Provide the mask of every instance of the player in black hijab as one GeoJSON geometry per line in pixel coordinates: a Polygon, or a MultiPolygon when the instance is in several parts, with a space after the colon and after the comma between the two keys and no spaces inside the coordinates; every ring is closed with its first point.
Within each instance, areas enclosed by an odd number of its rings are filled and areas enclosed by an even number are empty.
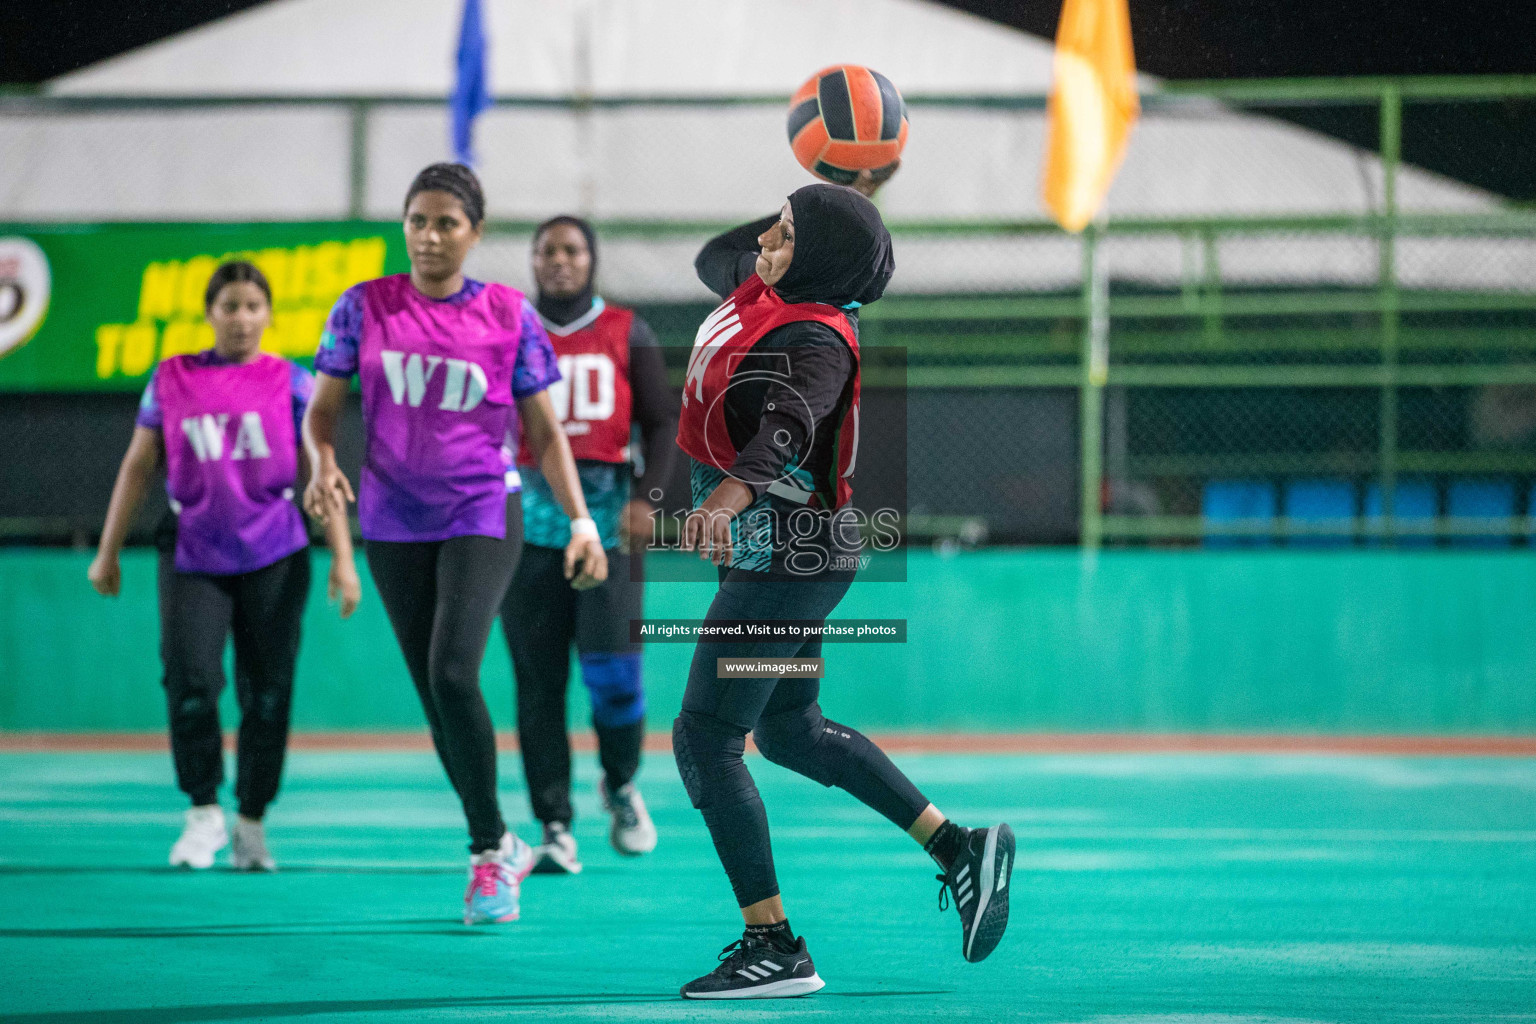
{"type": "MultiPolygon", "coordinates": [[[[694,511],[685,525],[684,546],[716,562],[722,583],[705,620],[825,620],[850,586],[854,575],[841,557],[848,534],[845,480],[852,473],[843,428],[857,397],[857,309],[880,298],[894,270],[891,238],[866,192],[820,183],[793,192],[778,215],[738,228],[707,243],[695,263],[701,280],[726,300],[704,329],[721,331],[696,347],[688,378],[699,401],[685,404],[679,442],[690,453],[694,511]],[[724,439],[698,444],[700,417],[718,400],[736,457],[723,470],[713,453],[724,439]],[[800,571],[780,522],[797,515],[793,551],[820,544],[826,568],[800,571]],[[775,362],[788,365],[778,380],[752,367],[775,362]],[[751,524],[766,511],[766,535],[751,524]],[[700,358],[712,343],[727,354],[700,358]],[[819,526],[812,532],[802,528],[808,513],[819,526]]],[[[995,948],[1006,926],[1014,837],[1007,824],[971,831],[949,821],[869,739],[821,714],[818,678],[720,678],[716,666],[720,658],[818,658],[820,637],[806,641],[700,641],[673,734],[675,758],[691,801],[701,811],[747,924],[743,937],[722,951],[720,967],[682,987],[686,998],[732,999],[806,995],[823,987],[805,946],[790,928],[777,885],[765,809],[742,757],[748,731],[765,758],[825,785],[841,787],[909,833],[944,871],[939,877],[962,918],[962,955],[978,962],[995,948]]]]}
{"type": "Polygon", "coordinates": [[[891,238],[874,204],[851,188],[825,184],[812,184],[799,189],[787,198],[793,214],[795,252],[789,267],[773,287],[787,303],[819,302],[850,310],[879,299],[895,270],[891,238]]]}

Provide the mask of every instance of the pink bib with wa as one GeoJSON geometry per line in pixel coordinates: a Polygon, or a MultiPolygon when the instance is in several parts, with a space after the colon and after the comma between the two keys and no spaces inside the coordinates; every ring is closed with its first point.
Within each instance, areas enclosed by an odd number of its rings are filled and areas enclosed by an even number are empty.
{"type": "Polygon", "coordinates": [[[174,563],[179,571],[220,575],[244,573],[267,566],[303,548],[308,543],[302,516],[292,500],[298,469],[298,447],[293,420],[292,365],[285,360],[263,352],[246,364],[215,364],[188,356],[175,356],[160,362],[154,378],[155,396],[161,408],[167,463],[167,489],[179,519],[174,563]]]}

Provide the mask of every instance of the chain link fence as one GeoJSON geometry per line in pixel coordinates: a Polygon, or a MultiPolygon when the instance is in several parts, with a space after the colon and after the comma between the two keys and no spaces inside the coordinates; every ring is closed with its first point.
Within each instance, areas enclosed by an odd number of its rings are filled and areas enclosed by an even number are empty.
{"type": "MultiPolygon", "coordinates": [[[[907,535],[951,541],[1159,544],[1528,544],[1536,451],[1536,215],[1509,207],[1473,167],[1454,179],[1401,163],[1403,141],[1530,107],[1536,81],[1243,84],[1171,88],[1149,96],[1102,224],[1071,237],[1040,220],[1037,194],[1045,127],[1043,96],[909,97],[912,138],[901,173],[879,198],[896,239],[898,272],[886,297],[861,317],[869,389],[900,389],[905,398],[907,535]],[[900,353],[900,375],[874,353],[900,353]]],[[[414,171],[441,156],[448,125],[439,103],[412,99],[117,100],[0,98],[0,219],[391,219],[414,171]]],[[[527,287],[532,224],[555,212],[585,212],[600,223],[602,292],[642,311],[666,345],[686,348],[714,301],[693,276],[692,257],[713,232],[767,212],[805,177],[787,156],[779,98],[504,101],[480,123],[491,224],[469,272],[527,287]]]]}

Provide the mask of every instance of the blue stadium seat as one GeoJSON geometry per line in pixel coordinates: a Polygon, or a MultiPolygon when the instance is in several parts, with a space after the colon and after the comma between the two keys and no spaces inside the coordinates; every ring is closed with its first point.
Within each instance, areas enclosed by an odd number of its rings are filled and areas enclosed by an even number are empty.
{"type": "MultiPolygon", "coordinates": [[[[1226,524],[1241,520],[1274,520],[1277,508],[1276,486],[1268,481],[1251,479],[1225,480],[1208,480],[1204,485],[1202,495],[1202,513],[1207,526],[1226,524]]],[[[1263,546],[1272,543],[1272,535],[1268,533],[1259,536],[1209,533],[1202,539],[1206,547],[1221,548],[1263,546]]]]}
{"type": "MultiPolygon", "coordinates": [[[[1394,523],[1420,528],[1416,531],[1403,530],[1395,540],[1398,547],[1429,547],[1435,545],[1435,535],[1426,528],[1431,526],[1437,515],[1437,497],[1433,481],[1421,478],[1399,478],[1394,489],[1394,523]]],[[[1369,530],[1377,528],[1381,521],[1382,502],[1379,485],[1372,483],[1367,487],[1364,503],[1365,522],[1369,530]]],[[[1370,533],[1367,542],[1377,546],[1384,542],[1379,534],[1370,533]]]]}
{"type": "Polygon", "coordinates": [[[1338,523],[1338,532],[1320,533],[1293,533],[1288,536],[1287,545],[1294,547],[1335,547],[1353,542],[1354,520],[1357,513],[1355,487],[1351,481],[1338,478],[1295,479],[1287,483],[1284,490],[1283,511],[1293,526],[1305,527],[1311,524],[1338,523]]]}
{"type": "MultiPolygon", "coordinates": [[[[1454,481],[1448,488],[1447,516],[1476,519],[1489,521],[1489,525],[1495,525],[1498,520],[1509,520],[1515,513],[1515,487],[1513,481],[1505,479],[1467,479],[1454,481]]],[[[1501,535],[1482,535],[1453,537],[1452,544],[1462,547],[1503,547],[1512,544],[1512,536],[1507,532],[1501,535]]]]}
{"type": "Polygon", "coordinates": [[[1536,548],[1536,483],[1533,483],[1527,497],[1527,520],[1529,532],[1527,543],[1536,548]]]}

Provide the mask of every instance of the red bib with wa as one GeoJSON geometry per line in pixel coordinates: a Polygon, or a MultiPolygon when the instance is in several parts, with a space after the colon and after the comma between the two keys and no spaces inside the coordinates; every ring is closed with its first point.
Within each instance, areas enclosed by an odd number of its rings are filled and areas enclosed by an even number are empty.
{"type": "MultiPolygon", "coordinates": [[[[555,352],[562,379],[548,388],[548,394],[571,447],[573,458],[610,463],[629,462],[632,406],[629,339],[634,316],[632,310],[606,305],[563,328],[544,322],[555,352]]],[[[535,459],[525,440],[520,444],[518,463],[524,465],[535,465],[535,459]]]]}
{"type": "Polygon", "coordinates": [[[819,303],[787,303],[754,273],[705,320],[696,337],[685,378],[677,444],[694,459],[728,472],[739,454],[730,438],[724,414],[724,395],[732,376],[754,345],[774,329],[799,320],[820,323],[832,328],[850,348],[855,364],[851,402],[837,427],[835,476],[817,482],[814,496],[781,482],[768,487],[770,492],[807,504],[812,500],[827,510],[842,507],[850,498],[858,438],[859,401],[858,340],[849,319],[836,307],[819,303]]]}

